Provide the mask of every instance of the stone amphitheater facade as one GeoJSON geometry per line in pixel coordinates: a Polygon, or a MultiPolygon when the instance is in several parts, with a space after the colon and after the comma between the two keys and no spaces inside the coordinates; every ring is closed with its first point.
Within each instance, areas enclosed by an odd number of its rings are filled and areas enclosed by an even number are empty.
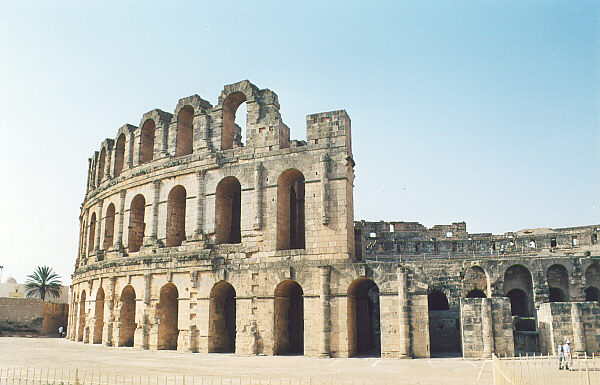
{"type": "Polygon", "coordinates": [[[500,236],[467,233],[465,223],[427,228],[412,222],[354,222],[353,201],[354,160],[352,153],[350,119],[344,110],[307,115],[306,141],[290,140],[288,127],[282,122],[277,94],[244,81],[225,86],[215,107],[197,95],[180,99],[173,114],[156,109],[143,114],[139,127],[125,125],[90,158],[86,194],[81,208],[79,249],[73,276],[68,333],[71,340],[115,346],[133,346],[145,349],[173,349],[190,352],[343,357],[363,355],[403,358],[453,352],[470,358],[527,351],[552,351],[556,338],[571,336],[577,350],[600,351],[600,269],[597,236],[600,226],[510,233],[500,236]],[[246,142],[242,143],[241,128],[234,122],[240,104],[246,103],[246,142]]]}

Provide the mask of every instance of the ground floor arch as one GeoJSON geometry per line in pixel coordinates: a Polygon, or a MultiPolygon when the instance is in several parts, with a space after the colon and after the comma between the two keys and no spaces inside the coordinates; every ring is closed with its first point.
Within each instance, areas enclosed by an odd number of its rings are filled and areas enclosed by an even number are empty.
{"type": "Polygon", "coordinates": [[[486,294],[483,291],[479,289],[473,289],[467,293],[466,298],[487,298],[486,294]]]}
{"type": "Polygon", "coordinates": [[[373,280],[366,278],[358,278],[351,283],[348,289],[348,350],[350,356],[356,355],[381,356],[381,342],[379,289],[373,280]]]}
{"type": "Polygon", "coordinates": [[[136,310],[136,294],[132,286],[128,285],[123,290],[120,297],[119,328],[119,336],[117,344],[119,346],[125,346],[132,347],[134,344],[134,337],[136,326],[135,318],[136,310]]]}
{"type": "Polygon", "coordinates": [[[279,284],[275,290],[274,307],[274,346],[273,351],[275,355],[290,355],[297,354],[302,355],[304,352],[304,320],[303,297],[303,291],[300,285],[296,282],[292,280],[285,280],[279,284]]]}
{"type": "Polygon", "coordinates": [[[564,291],[560,288],[554,287],[550,287],[549,290],[549,302],[564,302],[566,301],[566,297],[564,291]]]}
{"type": "Polygon", "coordinates": [[[102,343],[102,336],[104,324],[104,305],[105,295],[104,290],[100,287],[96,295],[95,306],[95,317],[94,328],[93,343],[98,344],[102,343]]]}
{"type": "Polygon", "coordinates": [[[157,322],[159,323],[158,332],[158,350],[176,350],[179,331],[178,326],[178,291],[175,285],[171,283],[169,283],[161,287],[159,303],[157,306],[157,322]]]}
{"type": "Polygon", "coordinates": [[[225,281],[220,281],[213,286],[210,294],[208,350],[209,353],[235,353],[236,329],[236,293],[232,285],[225,281]]]}
{"type": "Polygon", "coordinates": [[[460,333],[460,314],[458,310],[451,310],[447,296],[441,290],[432,290],[428,295],[428,308],[430,347],[430,351],[432,355],[458,354],[461,352],[460,333]]]}

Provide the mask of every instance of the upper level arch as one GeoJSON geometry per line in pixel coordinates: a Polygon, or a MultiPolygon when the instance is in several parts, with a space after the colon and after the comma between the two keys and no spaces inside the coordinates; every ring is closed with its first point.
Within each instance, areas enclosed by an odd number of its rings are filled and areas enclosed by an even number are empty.
{"type": "Polygon", "coordinates": [[[212,107],[210,103],[197,95],[192,96],[180,99],[175,109],[171,124],[172,138],[169,138],[170,146],[175,157],[185,156],[193,153],[194,149],[195,137],[196,126],[194,122],[195,116],[202,114],[206,114],[212,107]]]}
{"type": "Polygon", "coordinates": [[[549,299],[550,302],[559,302],[568,301],[570,296],[569,293],[569,276],[567,270],[565,266],[561,264],[553,264],[547,269],[546,274],[547,282],[550,296],[549,299]]]}
{"type": "Polygon", "coordinates": [[[297,169],[293,168],[285,171],[279,176],[277,184],[277,250],[298,249],[305,249],[305,176],[297,169]]]}
{"type": "Polygon", "coordinates": [[[472,297],[476,293],[479,295],[480,292],[484,293],[489,294],[490,290],[490,285],[488,275],[482,267],[478,265],[473,265],[468,267],[465,271],[463,279],[463,295],[468,297],[470,293],[472,297]]]}

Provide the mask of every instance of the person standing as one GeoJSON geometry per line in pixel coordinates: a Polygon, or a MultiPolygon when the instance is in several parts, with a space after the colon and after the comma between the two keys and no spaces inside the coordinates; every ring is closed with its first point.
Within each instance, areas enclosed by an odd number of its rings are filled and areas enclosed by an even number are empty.
{"type": "Polygon", "coordinates": [[[563,341],[561,340],[558,346],[558,350],[557,348],[558,354],[558,358],[559,370],[561,370],[563,369],[563,365],[564,353],[563,341]]]}
{"type": "Polygon", "coordinates": [[[58,329],[58,333],[60,338],[62,338],[63,334],[63,326],[60,326],[58,329]]]}
{"type": "Polygon", "coordinates": [[[572,352],[570,344],[570,340],[566,340],[566,345],[564,345],[564,362],[565,370],[571,370],[573,369],[572,356],[572,352]]]}

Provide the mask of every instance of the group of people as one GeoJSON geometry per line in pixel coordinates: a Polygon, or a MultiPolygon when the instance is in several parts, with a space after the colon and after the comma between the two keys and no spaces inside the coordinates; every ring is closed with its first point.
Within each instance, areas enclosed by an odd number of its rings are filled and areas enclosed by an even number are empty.
{"type": "Polygon", "coordinates": [[[571,347],[571,341],[567,339],[566,344],[563,344],[563,341],[560,341],[558,348],[559,370],[573,370],[572,352],[571,347]]]}

